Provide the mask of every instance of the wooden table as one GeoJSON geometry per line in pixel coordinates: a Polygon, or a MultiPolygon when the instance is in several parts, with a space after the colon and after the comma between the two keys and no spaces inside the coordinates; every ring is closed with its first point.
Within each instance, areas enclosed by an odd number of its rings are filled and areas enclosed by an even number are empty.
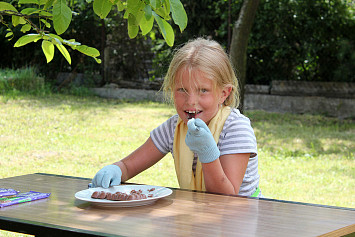
{"type": "Polygon", "coordinates": [[[23,192],[27,191],[50,192],[51,196],[47,199],[0,208],[0,229],[45,236],[303,236],[340,236],[355,232],[355,209],[333,207],[265,199],[246,198],[175,189],[170,196],[160,199],[152,205],[139,207],[113,208],[99,208],[87,202],[78,200],[74,197],[75,193],[86,188],[90,180],[76,177],[42,174],[31,174],[9,178],[0,179],[0,187],[13,188],[23,192]]]}

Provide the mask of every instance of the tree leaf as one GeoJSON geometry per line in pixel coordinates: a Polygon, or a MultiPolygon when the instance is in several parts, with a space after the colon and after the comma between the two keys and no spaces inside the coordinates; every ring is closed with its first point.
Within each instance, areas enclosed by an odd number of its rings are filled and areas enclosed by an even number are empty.
{"type": "Polygon", "coordinates": [[[179,27],[181,32],[186,28],[188,19],[187,20],[187,15],[183,6],[180,0],[170,0],[170,4],[171,8],[172,17],[176,25],[177,24],[179,27]]]}
{"type": "Polygon", "coordinates": [[[45,10],[49,8],[53,5],[54,0],[46,0],[46,2],[43,8],[43,10],[45,10]]]}
{"type": "Polygon", "coordinates": [[[112,7],[112,3],[108,0],[94,0],[93,8],[95,13],[102,19],[106,18],[109,13],[110,12],[112,7]]]}
{"type": "Polygon", "coordinates": [[[51,24],[47,21],[43,19],[41,19],[41,23],[42,21],[48,29],[49,28],[51,27],[51,24]]]}
{"type": "Polygon", "coordinates": [[[139,0],[127,0],[127,8],[126,12],[130,13],[130,14],[134,15],[135,19],[137,26],[141,20],[141,19],[144,15],[144,10],[145,6],[144,2],[143,2],[139,0]]]}
{"type": "Polygon", "coordinates": [[[100,52],[95,48],[84,45],[79,45],[78,47],[77,45],[75,49],[82,53],[91,57],[96,57],[100,56],[100,52]]]}
{"type": "Polygon", "coordinates": [[[128,34],[131,39],[136,37],[139,31],[139,28],[137,23],[136,20],[135,16],[131,14],[129,14],[128,19],[128,34]]]}
{"type": "Polygon", "coordinates": [[[71,57],[69,53],[65,47],[64,46],[64,45],[55,44],[58,49],[62,54],[66,60],[67,60],[70,65],[71,63],[71,57]]]}
{"type": "Polygon", "coordinates": [[[173,46],[174,44],[174,32],[170,24],[159,16],[154,12],[152,13],[154,17],[158,24],[160,30],[166,42],[169,46],[173,46]]]}
{"type": "Polygon", "coordinates": [[[53,6],[53,24],[54,28],[58,35],[59,35],[65,32],[69,26],[72,18],[72,12],[70,8],[66,5],[64,0],[59,0],[55,2],[53,6]]]}
{"type": "Polygon", "coordinates": [[[147,21],[149,21],[152,17],[152,10],[151,6],[147,5],[146,5],[144,9],[144,11],[145,15],[144,15],[147,21]]]}
{"type": "Polygon", "coordinates": [[[9,10],[13,11],[18,12],[17,10],[14,6],[9,3],[5,2],[0,2],[0,11],[9,10]]]}
{"type": "Polygon", "coordinates": [[[41,38],[41,35],[39,34],[29,34],[25,35],[18,39],[17,41],[14,45],[14,47],[20,47],[32,42],[35,42],[41,38]]]}
{"type": "Polygon", "coordinates": [[[117,5],[116,3],[118,10],[119,11],[123,11],[126,7],[122,2],[121,0],[118,0],[117,5]]]}
{"type": "Polygon", "coordinates": [[[8,32],[5,36],[5,38],[8,38],[13,36],[13,32],[8,32]]]}
{"type": "Polygon", "coordinates": [[[54,44],[51,42],[47,40],[43,40],[42,43],[42,50],[44,53],[47,60],[47,64],[48,63],[53,59],[54,55],[54,44]]]}
{"type": "Polygon", "coordinates": [[[30,4],[43,5],[48,1],[46,0],[19,0],[18,3],[21,4],[30,4]]]}
{"type": "Polygon", "coordinates": [[[150,5],[155,9],[159,8],[161,4],[161,1],[159,0],[150,0],[150,5]]]}
{"type": "MultiPolygon", "coordinates": [[[[142,32],[142,35],[145,35],[151,31],[153,26],[154,20],[154,19],[151,14],[151,17],[150,18],[148,17],[143,17],[140,22],[139,25],[142,32]]],[[[151,11],[150,14],[152,13],[151,11]]]]}
{"type": "MultiPolygon", "coordinates": [[[[4,11],[8,10],[18,12],[16,8],[12,5],[10,3],[4,2],[0,2],[0,11],[4,11]]],[[[19,24],[25,24],[26,22],[24,18],[22,17],[16,16],[12,16],[12,22],[13,26],[17,26],[19,24]]]]}
{"type": "Polygon", "coordinates": [[[30,15],[36,13],[38,13],[40,10],[36,8],[26,8],[22,10],[21,9],[21,13],[26,15],[30,15]]]}
{"type": "Polygon", "coordinates": [[[30,30],[31,30],[31,25],[30,24],[26,24],[21,27],[21,32],[25,33],[30,30]]]}

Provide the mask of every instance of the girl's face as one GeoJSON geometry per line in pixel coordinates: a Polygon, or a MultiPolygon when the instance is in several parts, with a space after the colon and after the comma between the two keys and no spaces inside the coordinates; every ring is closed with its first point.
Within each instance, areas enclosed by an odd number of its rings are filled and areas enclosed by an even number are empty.
{"type": "Polygon", "coordinates": [[[174,101],[177,112],[181,119],[186,123],[189,119],[194,118],[199,118],[203,120],[207,125],[218,111],[220,104],[222,104],[229,95],[232,89],[232,86],[226,86],[222,88],[215,87],[213,81],[205,76],[204,73],[197,69],[192,69],[190,78],[189,71],[183,68],[177,72],[175,81],[174,96],[174,101]]]}

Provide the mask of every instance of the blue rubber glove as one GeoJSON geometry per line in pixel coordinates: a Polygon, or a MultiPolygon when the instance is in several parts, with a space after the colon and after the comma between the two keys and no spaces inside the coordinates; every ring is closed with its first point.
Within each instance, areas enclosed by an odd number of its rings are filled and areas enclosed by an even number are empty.
{"type": "Polygon", "coordinates": [[[190,150],[197,154],[199,159],[201,163],[209,163],[219,158],[220,152],[214,139],[212,134],[204,121],[198,118],[196,119],[192,118],[187,122],[188,129],[185,141],[190,150]]]}
{"type": "Polygon", "coordinates": [[[92,187],[99,187],[108,188],[109,186],[120,185],[121,181],[122,172],[119,166],[115,165],[107,165],[97,172],[92,181],[92,187]]]}

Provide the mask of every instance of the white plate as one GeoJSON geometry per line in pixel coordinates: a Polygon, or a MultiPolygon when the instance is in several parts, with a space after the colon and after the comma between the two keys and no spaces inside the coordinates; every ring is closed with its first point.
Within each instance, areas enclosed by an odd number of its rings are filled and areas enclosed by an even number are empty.
{"type": "Polygon", "coordinates": [[[159,186],[145,185],[118,185],[120,186],[115,186],[107,188],[107,189],[100,187],[95,188],[91,188],[80,191],[75,194],[75,197],[80,200],[90,202],[95,205],[99,206],[108,207],[132,207],[137,206],[148,205],[153,203],[159,199],[168,196],[172,193],[171,189],[159,186]],[[115,201],[103,199],[97,199],[91,198],[92,193],[96,191],[102,191],[114,193],[117,192],[122,192],[128,194],[132,191],[130,190],[142,190],[142,193],[146,195],[147,199],[136,200],[122,201],[115,201]],[[148,197],[149,193],[153,195],[152,197],[148,197]],[[149,192],[148,190],[154,189],[154,191],[149,192]]]}

